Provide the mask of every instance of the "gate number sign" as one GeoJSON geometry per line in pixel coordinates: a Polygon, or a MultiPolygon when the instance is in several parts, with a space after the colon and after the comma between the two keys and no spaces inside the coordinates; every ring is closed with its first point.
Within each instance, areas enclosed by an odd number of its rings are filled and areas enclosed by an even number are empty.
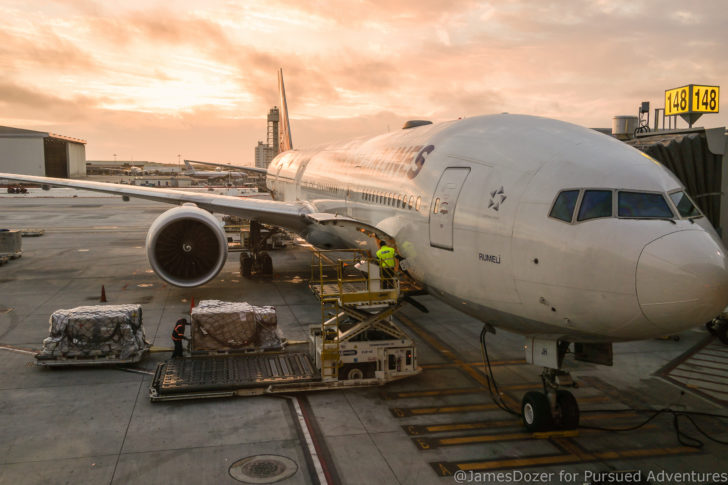
{"type": "Polygon", "coordinates": [[[668,116],[681,114],[700,113],[719,113],[719,104],[720,86],[709,86],[689,84],[685,86],[668,90],[665,91],[665,115],[668,116]]]}

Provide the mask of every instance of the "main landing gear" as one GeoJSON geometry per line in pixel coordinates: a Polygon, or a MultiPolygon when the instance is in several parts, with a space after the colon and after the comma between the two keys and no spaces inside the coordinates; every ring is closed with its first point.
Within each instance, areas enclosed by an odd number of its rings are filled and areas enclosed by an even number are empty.
{"type": "MultiPolygon", "coordinates": [[[[579,409],[577,401],[571,392],[558,388],[562,386],[569,386],[574,387],[575,385],[568,372],[548,367],[545,367],[541,375],[544,391],[540,392],[532,391],[526,393],[522,399],[521,410],[522,421],[528,432],[534,432],[556,430],[568,430],[577,428],[579,424],[579,409]]],[[[569,342],[558,342],[557,347],[559,368],[569,346],[569,342]]]]}
{"type": "Polygon", "coordinates": [[[273,274],[273,270],[272,259],[266,251],[261,251],[259,252],[242,252],[240,255],[240,267],[242,276],[246,278],[251,278],[253,274],[268,276],[273,274]]]}
{"type": "Polygon", "coordinates": [[[254,274],[268,276],[273,274],[273,265],[271,256],[264,249],[266,246],[266,242],[271,235],[270,229],[265,234],[262,225],[257,221],[250,221],[250,231],[246,250],[243,250],[240,255],[240,268],[242,276],[249,279],[254,274]]]}

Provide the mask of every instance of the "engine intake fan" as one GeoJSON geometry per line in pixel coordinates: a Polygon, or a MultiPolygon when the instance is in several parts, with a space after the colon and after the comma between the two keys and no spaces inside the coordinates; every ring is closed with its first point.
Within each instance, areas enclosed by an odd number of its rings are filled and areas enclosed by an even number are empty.
{"type": "Polygon", "coordinates": [[[227,259],[227,239],[220,222],[210,213],[192,204],[185,205],[165,211],[152,224],[147,235],[146,246],[148,260],[155,273],[165,281],[177,287],[194,287],[202,285],[210,281],[219,273],[227,259]]]}

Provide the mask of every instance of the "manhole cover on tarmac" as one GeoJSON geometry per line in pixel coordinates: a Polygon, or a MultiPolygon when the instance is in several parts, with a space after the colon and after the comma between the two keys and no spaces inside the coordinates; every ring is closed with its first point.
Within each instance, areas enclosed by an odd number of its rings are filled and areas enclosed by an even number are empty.
{"type": "Polygon", "coordinates": [[[298,468],[296,462],[287,457],[275,455],[258,455],[241,459],[232,464],[229,470],[230,475],[235,479],[244,483],[263,484],[274,483],[292,476],[295,474],[298,468]]]}

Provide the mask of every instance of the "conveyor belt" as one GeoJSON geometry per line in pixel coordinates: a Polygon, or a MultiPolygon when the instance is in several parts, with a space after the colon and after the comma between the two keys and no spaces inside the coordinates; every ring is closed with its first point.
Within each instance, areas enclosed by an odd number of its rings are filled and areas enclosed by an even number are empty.
{"type": "Polygon", "coordinates": [[[247,354],[239,355],[174,359],[159,364],[151,387],[159,395],[211,391],[231,390],[277,384],[310,381],[319,378],[307,354],[302,352],[247,354]]]}

